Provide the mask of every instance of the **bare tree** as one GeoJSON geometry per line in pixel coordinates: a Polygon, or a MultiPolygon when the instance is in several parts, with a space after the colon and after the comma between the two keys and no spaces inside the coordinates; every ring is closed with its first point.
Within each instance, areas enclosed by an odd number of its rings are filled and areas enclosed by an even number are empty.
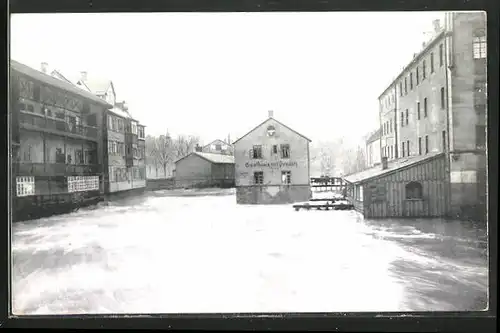
{"type": "Polygon", "coordinates": [[[175,156],[175,152],[174,147],[175,145],[168,133],[165,135],[161,135],[155,139],[152,152],[155,157],[156,163],[163,168],[164,175],[167,177],[167,170],[170,165],[174,162],[175,156]]]}
{"type": "Polygon", "coordinates": [[[175,156],[176,159],[179,159],[183,157],[188,155],[189,153],[193,152],[197,144],[200,142],[199,137],[193,136],[191,136],[179,135],[173,144],[173,149],[175,156]]]}

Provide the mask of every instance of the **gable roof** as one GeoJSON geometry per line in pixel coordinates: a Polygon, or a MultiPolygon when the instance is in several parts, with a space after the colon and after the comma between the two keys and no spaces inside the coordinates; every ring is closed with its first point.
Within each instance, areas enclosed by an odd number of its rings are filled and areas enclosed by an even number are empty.
{"type": "Polygon", "coordinates": [[[303,135],[292,129],[279,121],[272,117],[270,117],[255,127],[244,135],[232,143],[233,145],[251,133],[264,124],[270,120],[273,120],[282,126],[293,132],[302,137],[308,141],[311,142],[311,140],[303,135]]]}
{"type": "Polygon", "coordinates": [[[114,93],[114,88],[111,80],[107,79],[103,79],[93,78],[92,79],[82,80],[80,78],[79,82],[83,83],[91,92],[97,95],[104,95],[108,90],[111,85],[112,88],[114,93]]]}
{"type": "Polygon", "coordinates": [[[71,80],[67,79],[61,72],[55,69],[51,72],[51,76],[58,78],[68,83],[73,84],[74,84],[71,80]]]}
{"type": "Polygon", "coordinates": [[[367,144],[375,141],[381,138],[381,130],[379,127],[379,129],[370,135],[366,141],[367,144]]]}
{"type": "Polygon", "coordinates": [[[39,81],[60,89],[91,100],[96,103],[106,106],[108,108],[113,107],[108,103],[100,98],[91,93],[81,89],[72,84],[51,76],[51,75],[43,73],[28,66],[14,60],[10,58],[10,63],[11,69],[39,81]]]}
{"type": "Polygon", "coordinates": [[[193,152],[181,158],[173,163],[177,163],[183,159],[184,159],[194,154],[195,155],[199,156],[199,157],[208,161],[215,164],[233,164],[235,163],[234,158],[234,156],[218,154],[214,153],[197,152],[193,152]]]}
{"type": "Polygon", "coordinates": [[[373,178],[399,171],[406,168],[413,166],[420,163],[426,162],[433,159],[444,155],[444,153],[430,153],[430,154],[407,158],[402,158],[388,163],[388,169],[382,169],[381,165],[376,166],[366,170],[344,177],[345,180],[350,183],[358,183],[365,182],[373,178]]]}
{"type": "Polygon", "coordinates": [[[233,146],[231,144],[224,141],[224,140],[217,139],[203,146],[203,148],[207,147],[211,145],[219,142],[229,146],[233,146]]]}

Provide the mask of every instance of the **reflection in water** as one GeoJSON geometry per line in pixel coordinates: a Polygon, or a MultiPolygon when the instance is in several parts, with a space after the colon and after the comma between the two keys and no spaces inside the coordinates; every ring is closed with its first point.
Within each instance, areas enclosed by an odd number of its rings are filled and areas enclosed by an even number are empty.
{"type": "Polygon", "coordinates": [[[227,192],[225,196],[195,196],[191,193],[181,196],[158,192],[152,195],[100,205],[97,209],[84,209],[71,214],[15,224],[13,230],[13,309],[15,314],[208,312],[267,312],[402,311],[479,310],[486,308],[487,272],[486,233],[484,228],[454,221],[432,220],[365,220],[353,211],[312,211],[296,212],[288,206],[236,206],[234,196],[227,192]]]}

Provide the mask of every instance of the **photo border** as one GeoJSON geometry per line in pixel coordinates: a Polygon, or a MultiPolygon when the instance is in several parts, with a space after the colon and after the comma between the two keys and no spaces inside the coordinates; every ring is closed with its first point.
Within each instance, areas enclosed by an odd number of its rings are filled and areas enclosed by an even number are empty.
{"type": "MultiPolygon", "coordinates": [[[[288,314],[278,313],[228,314],[126,315],[10,316],[10,223],[1,223],[0,244],[2,248],[0,262],[0,276],[7,277],[0,279],[0,328],[145,328],[219,330],[285,330],[386,331],[422,331],[484,332],[495,331],[497,303],[497,219],[498,187],[498,40],[499,12],[497,0],[430,1],[392,1],[376,2],[368,0],[299,0],[292,1],[278,0],[245,0],[240,2],[232,0],[181,0],[159,1],[150,0],[132,1],[108,0],[52,0],[48,1],[32,0],[10,0],[10,13],[57,13],[138,12],[259,12],[282,11],[337,11],[462,10],[485,10],[487,14],[488,48],[488,87],[493,93],[488,95],[488,202],[488,241],[490,270],[489,281],[489,310],[482,312],[436,312],[318,313],[288,314]]],[[[9,40],[5,38],[5,83],[3,91],[4,116],[8,113],[9,40]]],[[[9,158],[3,159],[1,174],[4,184],[9,184],[9,158]]],[[[9,221],[9,194],[3,191],[6,200],[1,201],[7,206],[2,210],[8,217],[3,221],[9,221]]],[[[3,136],[2,148],[8,157],[8,136],[3,136]]],[[[9,11],[5,10],[5,30],[8,36],[9,11]]],[[[3,133],[8,134],[7,118],[3,117],[3,133]]]]}

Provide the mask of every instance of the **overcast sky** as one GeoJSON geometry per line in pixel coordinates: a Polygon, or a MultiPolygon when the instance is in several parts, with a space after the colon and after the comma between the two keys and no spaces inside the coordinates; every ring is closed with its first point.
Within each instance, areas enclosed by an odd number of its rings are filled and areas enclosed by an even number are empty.
{"type": "Polygon", "coordinates": [[[231,135],[232,140],[244,134],[266,118],[269,110],[274,110],[275,118],[315,141],[343,137],[357,140],[378,127],[378,97],[420,48],[423,41],[429,39],[433,20],[444,17],[444,13],[432,12],[337,13],[210,13],[14,14],[11,18],[11,58],[39,70],[41,61],[49,62],[49,69],[58,69],[68,76],[77,76],[80,71],[87,71],[89,76],[108,78],[114,82],[118,100],[126,100],[133,116],[146,125],[147,134],[159,135],[166,132],[198,135],[205,142],[231,135]]]}

